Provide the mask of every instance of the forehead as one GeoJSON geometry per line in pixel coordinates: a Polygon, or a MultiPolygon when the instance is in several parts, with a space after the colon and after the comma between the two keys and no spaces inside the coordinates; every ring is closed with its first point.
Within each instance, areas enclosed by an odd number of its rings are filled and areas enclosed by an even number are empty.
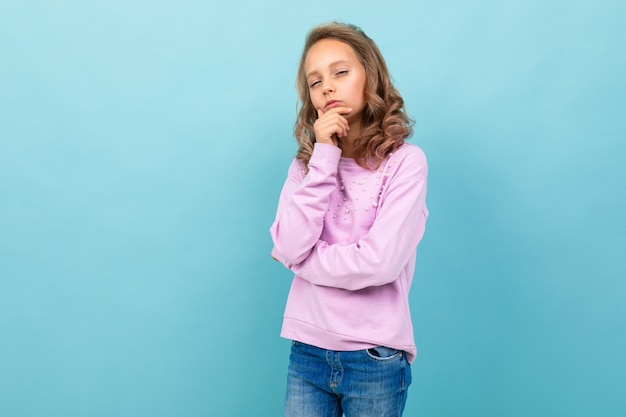
{"type": "Polygon", "coordinates": [[[338,62],[344,61],[348,63],[359,63],[359,60],[351,46],[341,41],[334,39],[322,39],[311,46],[306,56],[304,64],[305,72],[307,73],[325,68],[338,62]]]}

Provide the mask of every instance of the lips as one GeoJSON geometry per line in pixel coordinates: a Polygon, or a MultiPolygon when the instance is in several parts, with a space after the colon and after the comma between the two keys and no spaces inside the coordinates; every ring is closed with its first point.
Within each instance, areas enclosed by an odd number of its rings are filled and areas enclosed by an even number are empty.
{"type": "Polygon", "coordinates": [[[329,100],[326,104],[325,108],[327,109],[327,110],[341,105],[341,102],[337,100],[329,100]]]}

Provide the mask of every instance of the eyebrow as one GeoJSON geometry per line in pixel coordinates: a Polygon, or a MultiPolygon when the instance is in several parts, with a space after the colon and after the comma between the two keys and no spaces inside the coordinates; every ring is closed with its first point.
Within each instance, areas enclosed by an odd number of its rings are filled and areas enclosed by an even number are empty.
{"type": "MultiPolygon", "coordinates": [[[[350,62],[346,60],[341,59],[333,62],[329,64],[329,67],[331,67],[335,66],[339,64],[350,64],[350,62]]],[[[308,78],[312,75],[320,73],[316,70],[313,70],[307,73],[306,74],[306,78],[308,78]]]]}

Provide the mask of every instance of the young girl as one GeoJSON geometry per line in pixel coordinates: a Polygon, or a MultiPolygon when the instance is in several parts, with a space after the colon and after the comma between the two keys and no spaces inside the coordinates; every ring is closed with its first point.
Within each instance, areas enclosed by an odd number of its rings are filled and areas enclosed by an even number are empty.
{"type": "Polygon", "coordinates": [[[357,26],[332,23],[313,28],[307,36],[298,71],[297,86],[301,103],[295,127],[299,150],[291,165],[279,199],[276,218],[270,230],[274,245],[272,256],[295,274],[287,302],[281,336],[293,340],[288,375],[285,416],[328,416],[336,417],[401,416],[411,380],[410,366],[416,355],[408,297],[414,271],[417,246],[423,235],[428,214],[425,202],[427,165],[423,152],[416,146],[404,141],[413,132],[401,96],[391,82],[385,61],[375,43],[357,26]]]}

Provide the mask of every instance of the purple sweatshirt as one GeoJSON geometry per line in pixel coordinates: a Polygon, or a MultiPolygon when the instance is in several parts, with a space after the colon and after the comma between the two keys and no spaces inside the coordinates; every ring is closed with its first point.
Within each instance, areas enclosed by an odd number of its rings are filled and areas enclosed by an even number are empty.
{"type": "Polygon", "coordinates": [[[336,146],[316,143],[309,164],[309,172],[305,174],[303,163],[296,159],[292,162],[279,199],[276,218],[270,229],[274,245],[272,255],[295,274],[287,301],[281,336],[326,349],[341,351],[384,346],[406,351],[410,363],[414,361],[416,354],[408,297],[414,272],[417,247],[424,233],[428,212],[425,201],[427,186],[427,163],[424,153],[417,146],[406,143],[383,161],[379,169],[373,171],[359,167],[353,159],[341,158],[341,150],[336,146]]]}

